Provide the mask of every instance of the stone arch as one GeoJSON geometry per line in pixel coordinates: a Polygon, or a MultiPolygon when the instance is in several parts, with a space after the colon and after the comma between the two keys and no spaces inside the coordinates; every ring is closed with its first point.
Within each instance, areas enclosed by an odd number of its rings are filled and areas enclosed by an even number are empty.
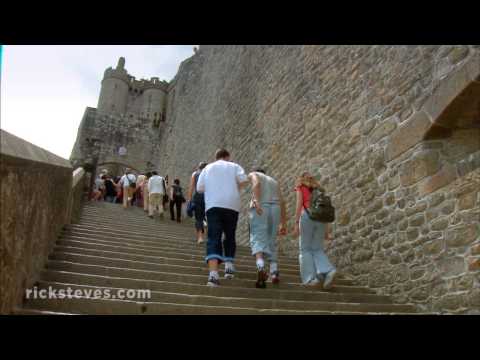
{"type": "Polygon", "coordinates": [[[386,161],[391,161],[424,140],[429,140],[447,138],[451,136],[455,129],[480,128],[480,54],[474,54],[464,65],[441,80],[439,84],[420,110],[416,112],[402,125],[393,132],[388,146],[386,150],[386,161]]]}
{"type": "Polygon", "coordinates": [[[127,162],[111,161],[104,161],[97,164],[97,171],[99,171],[102,166],[107,166],[111,165],[115,166],[119,168],[129,168],[138,173],[141,171],[127,162]]]}
{"type": "Polygon", "coordinates": [[[455,130],[480,128],[480,56],[471,56],[473,57],[460,68],[443,79],[423,107],[428,116],[430,117],[431,125],[425,133],[422,139],[429,140],[450,137],[455,130]]]}
{"type": "Polygon", "coordinates": [[[460,67],[441,80],[420,110],[416,112],[392,133],[385,155],[387,162],[392,161],[395,165],[397,158],[401,164],[401,182],[403,186],[417,185],[420,196],[425,196],[438,190],[480,168],[480,54],[476,53],[472,56],[460,67]]]}

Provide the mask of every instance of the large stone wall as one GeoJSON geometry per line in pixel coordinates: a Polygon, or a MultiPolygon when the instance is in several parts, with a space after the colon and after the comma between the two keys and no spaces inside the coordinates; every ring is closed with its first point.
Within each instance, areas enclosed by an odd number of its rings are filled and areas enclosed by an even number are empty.
{"type": "MultiPolygon", "coordinates": [[[[480,108],[477,95],[465,122],[459,118],[447,131],[442,119],[440,128],[433,126],[442,113],[452,112],[450,104],[466,84],[478,82],[480,73],[480,50],[477,46],[202,46],[196,55],[182,63],[168,96],[167,120],[162,129],[157,164],[161,173],[180,178],[185,185],[195,165],[201,160],[211,161],[216,148],[223,146],[231,151],[233,158],[247,170],[259,164],[280,181],[287,198],[291,228],[294,208],[294,180],[305,168],[316,174],[331,195],[339,216],[334,226],[334,240],[327,251],[339,269],[362,283],[377,289],[379,293],[393,294],[399,302],[416,302],[426,310],[480,313],[480,243],[479,230],[480,206],[480,117],[475,111],[480,108]]],[[[248,244],[247,216],[243,208],[237,237],[240,243],[248,244]]],[[[286,236],[280,243],[282,252],[297,256],[297,240],[286,236]]]]}
{"type": "MultiPolygon", "coordinates": [[[[78,216],[80,204],[80,195],[71,197],[71,193],[78,194],[78,186],[72,192],[72,169],[68,161],[35,146],[2,130],[1,129],[0,202],[1,211],[0,220],[0,314],[9,314],[23,299],[25,289],[32,286],[39,276],[63,226],[70,221],[70,216],[78,216]]],[[[77,174],[77,184],[81,184],[82,174],[77,174]]]]}
{"type": "Polygon", "coordinates": [[[152,121],[137,116],[110,114],[101,113],[94,108],[87,108],[80,124],[76,141],[74,145],[70,159],[74,168],[87,165],[96,165],[108,168],[111,166],[111,174],[121,175],[126,167],[130,167],[141,173],[152,167],[159,156],[159,142],[162,125],[158,128],[154,127],[152,121]],[[121,148],[125,149],[125,153],[120,152],[121,148]]]}

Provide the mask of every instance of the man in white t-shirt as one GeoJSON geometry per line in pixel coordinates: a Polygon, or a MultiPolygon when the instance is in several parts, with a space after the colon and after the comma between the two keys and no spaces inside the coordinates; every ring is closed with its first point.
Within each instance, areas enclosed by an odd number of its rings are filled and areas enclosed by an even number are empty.
{"type": "Polygon", "coordinates": [[[225,278],[230,279],[234,277],[234,270],[233,263],[236,248],[235,235],[240,207],[240,188],[248,183],[248,179],[242,167],[235,163],[229,161],[230,155],[228,151],[224,149],[219,149],[215,155],[216,161],[205,167],[201,173],[198,179],[196,188],[198,193],[204,193],[205,206],[208,228],[207,254],[206,259],[210,271],[207,285],[212,286],[219,286],[218,264],[225,261],[225,278]],[[222,248],[222,233],[224,233],[225,237],[222,248]]]}
{"type": "Polygon", "coordinates": [[[164,181],[163,177],[159,176],[157,172],[153,170],[152,175],[148,181],[148,185],[147,185],[149,197],[149,203],[148,201],[149,209],[149,217],[153,219],[154,210],[155,211],[158,209],[161,219],[164,217],[164,210],[162,202],[163,196],[166,192],[166,190],[164,187],[164,181]]]}
{"type": "Polygon", "coordinates": [[[135,175],[131,173],[131,169],[127,168],[124,175],[121,177],[120,182],[122,184],[123,190],[123,206],[125,209],[130,205],[130,201],[133,196],[135,189],[136,183],[135,185],[136,179],[135,175]]]}

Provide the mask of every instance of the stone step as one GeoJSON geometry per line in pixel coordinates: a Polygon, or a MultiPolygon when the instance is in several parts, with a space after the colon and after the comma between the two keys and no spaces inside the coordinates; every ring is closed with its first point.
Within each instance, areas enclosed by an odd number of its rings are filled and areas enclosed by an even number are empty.
{"type": "Polygon", "coordinates": [[[49,311],[40,310],[24,308],[17,308],[12,311],[12,315],[44,315],[42,316],[49,315],[76,315],[78,314],[68,313],[64,313],[49,311]]]}
{"type": "Polygon", "coordinates": [[[156,302],[144,303],[125,300],[117,300],[95,299],[80,297],[75,298],[55,299],[49,299],[45,300],[41,299],[29,300],[25,306],[28,308],[39,309],[44,309],[67,312],[73,312],[81,314],[98,315],[304,315],[330,315],[337,314],[352,315],[356,314],[363,315],[366,313],[314,311],[309,312],[305,311],[239,308],[224,306],[212,306],[190,305],[156,302]]]}
{"type": "MultiPolygon", "coordinates": [[[[146,262],[168,265],[166,264],[185,266],[204,267],[206,266],[205,261],[188,260],[171,257],[144,255],[129,254],[128,252],[98,250],[85,249],[80,247],[64,246],[56,246],[53,252],[60,252],[81,254],[122,259],[127,260],[146,262]]],[[[237,271],[246,271],[255,272],[256,268],[255,264],[252,260],[249,264],[237,263],[236,268],[237,271]]],[[[293,269],[282,266],[280,268],[281,274],[298,276],[299,270],[297,269],[293,269]]],[[[342,278],[341,275],[337,275],[338,278],[342,278]]]]}
{"type": "MultiPolygon", "coordinates": [[[[88,229],[76,228],[74,229],[63,230],[62,234],[66,236],[75,235],[87,238],[96,238],[100,240],[116,240],[127,241],[133,244],[134,243],[153,246],[158,245],[167,245],[179,247],[186,249],[199,249],[204,250],[206,243],[198,245],[195,240],[187,240],[183,238],[174,237],[169,235],[152,235],[151,237],[135,234],[123,234],[121,235],[108,233],[108,231],[103,231],[88,229]]],[[[249,248],[237,245],[237,252],[245,255],[252,256],[249,248]]],[[[283,256],[279,257],[288,260],[293,260],[295,259],[283,256]]]]}
{"type": "Polygon", "coordinates": [[[228,282],[223,281],[221,286],[213,288],[204,285],[167,281],[136,279],[77,273],[63,271],[49,270],[44,270],[41,275],[41,279],[48,281],[96,286],[124,288],[129,289],[149,289],[153,291],[159,291],[197,295],[204,295],[228,297],[238,297],[271,299],[301,301],[354,302],[385,304],[393,303],[389,297],[381,295],[361,293],[345,293],[326,291],[320,288],[305,288],[282,290],[268,284],[266,289],[248,288],[231,287],[228,282]]]}
{"type": "MultiPolygon", "coordinates": [[[[187,245],[191,245],[196,244],[196,236],[192,233],[188,235],[184,235],[178,234],[172,231],[164,231],[160,229],[148,232],[137,232],[130,230],[116,230],[109,227],[104,227],[92,224],[87,225],[85,224],[73,224],[65,227],[64,232],[78,231],[97,235],[102,235],[110,237],[117,237],[121,238],[125,237],[147,241],[170,241],[187,245]]],[[[237,248],[243,251],[249,252],[251,247],[242,245],[237,243],[237,248]]],[[[283,253],[278,255],[291,259],[293,257],[285,256],[283,253]]]]}
{"type": "MultiPolygon", "coordinates": [[[[189,283],[193,284],[206,285],[208,272],[205,272],[205,275],[197,275],[155,271],[147,270],[129,269],[71,262],[54,260],[48,260],[46,269],[107,276],[112,277],[119,277],[139,279],[189,283]]],[[[343,292],[366,293],[370,294],[375,293],[367,287],[355,286],[337,285],[334,283],[332,288],[328,291],[337,292],[343,292]]],[[[233,287],[246,287],[254,288],[256,284],[254,280],[236,278],[231,280],[221,279],[221,283],[227,284],[233,287]]],[[[301,289],[306,288],[301,283],[290,283],[285,281],[275,286],[281,289],[301,289]]]]}
{"type": "MultiPolygon", "coordinates": [[[[80,217],[91,218],[99,218],[109,220],[127,219],[133,222],[137,222],[152,223],[151,219],[148,217],[148,213],[140,209],[129,210],[113,211],[103,210],[105,211],[88,210],[84,209],[81,213],[80,217]]],[[[182,217],[180,224],[173,220],[171,220],[169,211],[164,213],[164,218],[168,223],[176,225],[180,227],[189,227],[194,224],[194,218],[182,217]]],[[[156,213],[155,212],[154,217],[156,220],[161,219],[160,214],[156,213]]]]}
{"type": "MultiPolygon", "coordinates": [[[[195,256],[195,258],[205,260],[206,251],[201,249],[195,250],[186,250],[179,247],[160,246],[149,246],[134,244],[125,241],[112,239],[113,240],[102,240],[92,237],[87,238],[69,235],[71,236],[59,239],[57,243],[61,241],[74,241],[89,244],[93,244],[115,246],[120,246],[129,249],[149,251],[153,254],[172,253],[181,253],[186,255],[195,256]]],[[[235,263],[251,263],[254,261],[252,256],[240,255],[235,256],[235,263]]],[[[287,261],[279,259],[278,263],[282,266],[292,265],[299,266],[292,261],[287,261]]]]}
{"type": "MultiPolygon", "coordinates": [[[[107,243],[111,243],[122,244],[130,246],[154,249],[164,249],[177,250],[205,256],[206,254],[206,243],[201,244],[193,243],[179,242],[174,240],[162,239],[142,239],[126,237],[118,237],[107,235],[81,231],[81,230],[63,231],[61,238],[66,239],[86,240],[87,241],[92,240],[107,243]]],[[[250,249],[237,246],[236,249],[236,258],[243,257],[254,261],[254,258],[251,253],[250,249]]],[[[296,259],[283,256],[278,256],[278,261],[285,264],[298,265],[298,260],[296,259]]]]}
{"type": "Polygon", "coordinates": [[[183,218],[181,223],[179,223],[170,219],[169,214],[165,213],[162,220],[158,214],[154,214],[154,219],[149,218],[147,213],[140,211],[128,211],[112,214],[107,214],[103,212],[90,212],[82,211],[79,219],[85,219],[91,221],[103,221],[119,225],[126,224],[133,225],[137,224],[150,226],[155,223],[170,226],[175,226],[181,230],[191,230],[194,225],[194,221],[190,218],[183,218]]]}
{"type": "Polygon", "coordinates": [[[119,233],[117,234],[127,233],[138,234],[146,236],[150,236],[153,234],[167,235],[174,236],[181,238],[194,238],[195,234],[193,229],[184,230],[176,229],[172,227],[161,224],[154,224],[150,227],[145,226],[139,227],[124,225],[126,226],[117,226],[113,224],[106,223],[98,221],[81,221],[74,224],[67,225],[67,227],[71,227],[76,228],[80,227],[85,228],[99,229],[107,230],[111,233],[119,233]]]}
{"type": "MultiPolygon", "coordinates": [[[[49,256],[49,259],[84,264],[98,265],[102,266],[152,271],[191,275],[204,275],[208,274],[206,265],[200,266],[192,266],[165,264],[161,264],[135,260],[135,261],[111,257],[104,257],[96,255],[88,255],[75,253],[55,252],[49,256]]],[[[243,279],[256,280],[256,271],[244,271],[237,268],[235,275],[239,279],[243,279]]],[[[290,283],[295,283],[300,281],[300,274],[291,275],[282,273],[281,280],[290,283]]],[[[351,280],[339,279],[335,279],[333,284],[350,286],[354,284],[351,280]]],[[[223,275],[223,269],[220,267],[220,274],[223,275]]]]}
{"type": "MultiPolygon", "coordinates": [[[[132,301],[141,301],[148,304],[153,303],[170,303],[186,305],[213,306],[225,306],[227,303],[229,307],[240,308],[278,310],[287,310],[318,311],[336,312],[340,311],[351,312],[371,312],[410,313],[416,310],[410,305],[384,304],[328,302],[314,302],[282,300],[251,298],[227,297],[203,295],[197,295],[159,291],[150,291],[150,297],[147,299],[132,299],[132,301]]],[[[85,295],[89,294],[93,297],[94,291],[101,293],[108,293],[108,296],[118,298],[118,290],[122,289],[122,291],[129,290],[120,288],[70,284],[43,281],[38,285],[39,289],[67,289],[69,286],[73,291],[82,290],[85,295]]]]}
{"type": "MultiPolygon", "coordinates": [[[[55,243],[60,246],[67,246],[80,247],[86,249],[95,250],[118,251],[136,255],[143,255],[167,257],[172,257],[179,259],[201,261],[205,262],[205,254],[201,255],[198,255],[186,252],[176,251],[158,250],[146,249],[118,244],[111,244],[101,243],[94,241],[66,239],[60,239],[55,243]]],[[[252,264],[252,258],[239,256],[235,260],[235,265],[248,265],[252,264]]],[[[286,264],[283,261],[279,263],[280,268],[287,268],[291,270],[297,269],[298,265],[295,266],[286,264]]]]}

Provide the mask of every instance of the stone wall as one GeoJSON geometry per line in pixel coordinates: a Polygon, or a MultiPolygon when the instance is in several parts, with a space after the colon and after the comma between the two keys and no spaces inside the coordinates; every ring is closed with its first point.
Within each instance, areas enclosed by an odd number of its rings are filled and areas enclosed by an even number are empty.
{"type": "Polygon", "coordinates": [[[67,218],[70,223],[77,223],[80,219],[83,201],[88,198],[89,185],[88,178],[84,169],[82,168],[77,168],[73,173],[72,179],[72,183],[69,208],[69,213],[67,218]]]}
{"type": "MultiPolygon", "coordinates": [[[[330,194],[339,213],[334,227],[334,241],[328,248],[329,255],[340,270],[381,293],[392,294],[399,302],[416,302],[426,310],[468,313],[480,312],[479,252],[480,182],[480,118],[474,109],[480,109],[477,96],[467,115],[470,121],[458,121],[439,136],[430,136],[438,117],[452,110],[451,103],[464,88],[456,88],[480,80],[480,50],[478,46],[264,46],[204,46],[191,58],[183,62],[169,92],[167,107],[167,120],[161,133],[159,156],[156,163],[162,174],[180,178],[185,185],[195,165],[202,160],[212,161],[215,148],[223,146],[231,151],[233,158],[248,171],[255,165],[261,165],[280,181],[287,198],[291,228],[295,199],[293,188],[294,180],[305,168],[317,175],[330,194]]],[[[242,209],[238,233],[239,242],[247,245],[248,237],[246,209],[242,209]]],[[[286,236],[280,243],[282,253],[297,256],[297,240],[286,236]]]]}
{"type": "Polygon", "coordinates": [[[9,314],[15,306],[20,304],[24,296],[25,289],[33,285],[45,265],[46,261],[63,226],[70,221],[69,213],[78,213],[79,202],[71,200],[72,186],[72,169],[68,161],[48,152],[6,132],[1,129],[1,153],[0,178],[1,184],[0,205],[1,209],[0,226],[1,233],[0,244],[0,314],[9,314]]]}
{"type": "Polygon", "coordinates": [[[139,172],[150,169],[159,155],[158,151],[161,128],[154,127],[151,120],[125,114],[121,115],[100,113],[94,108],[87,108],[80,125],[70,160],[75,168],[88,165],[95,165],[107,167],[112,164],[115,170],[122,169],[112,175],[121,175],[126,167],[130,167],[139,172]],[[124,148],[125,153],[120,152],[120,148],[124,148]]]}

